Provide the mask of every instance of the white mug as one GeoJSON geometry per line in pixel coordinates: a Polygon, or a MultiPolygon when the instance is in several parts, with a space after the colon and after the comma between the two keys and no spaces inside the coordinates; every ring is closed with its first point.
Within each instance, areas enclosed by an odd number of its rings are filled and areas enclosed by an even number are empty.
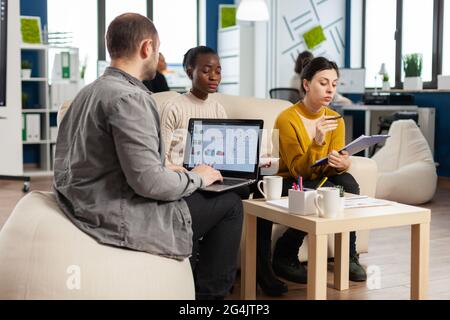
{"type": "Polygon", "coordinates": [[[283,178],[279,176],[264,176],[262,181],[261,179],[257,184],[258,189],[265,198],[267,200],[276,200],[281,198],[283,185],[283,178]],[[262,182],[263,183],[263,187],[264,191],[263,191],[260,186],[262,182]]]}
{"type": "Polygon", "coordinates": [[[340,196],[338,188],[328,187],[317,188],[317,194],[314,201],[319,213],[319,216],[325,218],[334,218],[338,216],[341,211],[341,203],[340,196]]]}

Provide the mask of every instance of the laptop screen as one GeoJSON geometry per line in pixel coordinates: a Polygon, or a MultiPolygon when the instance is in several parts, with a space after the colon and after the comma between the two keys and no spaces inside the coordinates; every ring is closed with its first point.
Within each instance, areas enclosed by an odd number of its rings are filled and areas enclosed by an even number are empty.
{"type": "Polygon", "coordinates": [[[202,164],[209,164],[227,176],[241,177],[246,178],[256,178],[258,168],[260,140],[263,123],[263,120],[243,120],[221,119],[190,119],[185,151],[184,156],[184,167],[191,169],[197,165],[202,164]]]}

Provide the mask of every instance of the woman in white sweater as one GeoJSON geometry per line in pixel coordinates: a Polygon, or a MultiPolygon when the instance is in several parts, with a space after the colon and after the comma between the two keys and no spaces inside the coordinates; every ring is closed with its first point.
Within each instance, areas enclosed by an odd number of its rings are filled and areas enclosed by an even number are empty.
{"type": "Polygon", "coordinates": [[[183,66],[188,76],[192,81],[192,87],[189,92],[178,96],[169,100],[162,106],[161,121],[161,133],[165,148],[166,165],[181,167],[183,163],[185,142],[189,120],[191,118],[227,118],[227,115],[222,105],[218,102],[210,98],[209,94],[216,92],[221,80],[221,67],[220,60],[216,52],[211,48],[204,46],[200,46],[189,49],[184,56],[183,66]]]}
{"type": "MultiPolygon", "coordinates": [[[[219,57],[213,49],[201,46],[191,49],[185,54],[183,64],[185,70],[192,82],[192,89],[187,93],[168,100],[161,108],[161,133],[165,147],[166,165],[172,169],[180,171],[185,170],[182,166],[189,118],[227,118],[226,112],[220,103],[210,98],[208,94],[215,93],[221,80],[221,67],[219,57]]],[[[287,287],[285,283],[276,278],[269,264],[270,258],[260,258],[270,254],[270,237],[263,240],[258,240],[258,246],[257,281],[263,291],[270,296],[278,296],[287,292],[287,287]]],[[[255,192],[255,184],[232,190],[243,199],[248,199],[250,193],[255,192]]],[[[271,167],[271,162],[260,161],[260,166],[271,167]]]]}

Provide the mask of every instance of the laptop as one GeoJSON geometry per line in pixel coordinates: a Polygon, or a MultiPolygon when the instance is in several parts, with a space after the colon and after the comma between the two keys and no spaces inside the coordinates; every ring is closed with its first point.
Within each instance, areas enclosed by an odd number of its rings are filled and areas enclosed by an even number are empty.
{"type": "Polygon", "coordinates": [[[191,118],[189,121],[183,165],[186,169],[190,170],[200,164],[208,164],[220,171],[223,177],[223,182],[218,182],[206,187],[200,189],[211,192],[221,192],[225,191],[253,183],[257,181],[258,173],[259,152],[263,125],[263,120],[231,119],[207,119],[191,118]]]}

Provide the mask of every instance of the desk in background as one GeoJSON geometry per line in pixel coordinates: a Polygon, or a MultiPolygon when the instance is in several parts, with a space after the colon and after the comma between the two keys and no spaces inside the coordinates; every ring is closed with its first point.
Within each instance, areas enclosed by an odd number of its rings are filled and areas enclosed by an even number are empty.
{"type": "MultiPolygon", "coordinates": [[[[367,135],[378,134],[378,124],[380,115],[386,115],[401,111],[417,111],[419,115],[418,124],[429,145],[433,155],[434,155],[434,145],[435,123],[435,108],[420,108],[416,105],[371,105],[354,104],[340,107],[343,112],[350,111],[363,111],[365,120],[364,129],[364,134],[367,135]],[[373,116],[376,113],[378,117],[373,116]]],[[[367,158],[369,155],[369,149],[365,149],[364,154],[367,158]]],[[[351,129],[352,124],[345,123],[347,127],[351,129]]],[[[357,137],[351,137],[352,140],[357,137]]],[[[346,119],[346,123],[350,120],[346,119]]]]}

